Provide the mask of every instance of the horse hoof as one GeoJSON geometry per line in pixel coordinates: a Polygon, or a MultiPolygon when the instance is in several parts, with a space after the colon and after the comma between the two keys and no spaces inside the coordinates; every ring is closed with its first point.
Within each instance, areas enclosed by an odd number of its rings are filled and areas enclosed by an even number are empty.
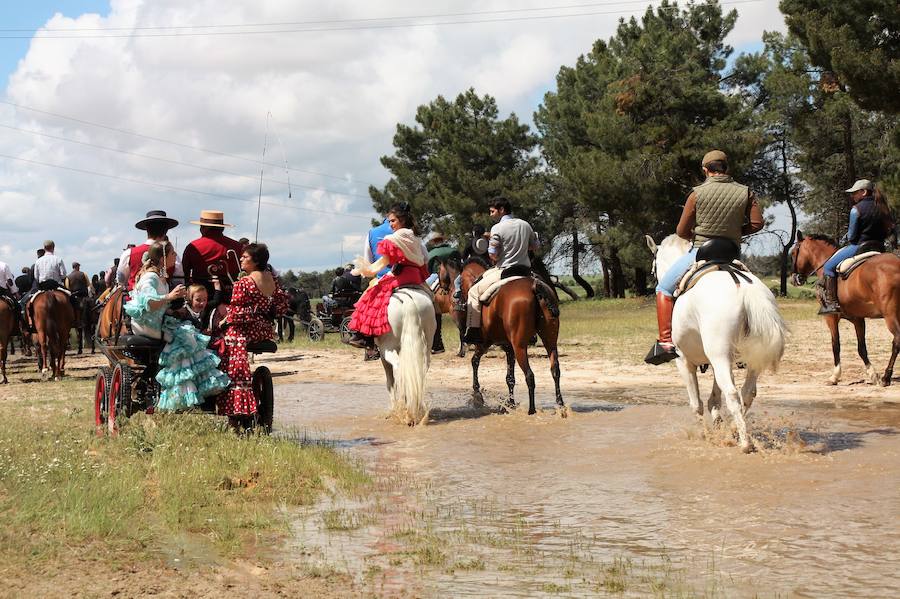
{"type": "Polygon", "coordinates": [[[49,370],[45,369],[41,371],[41,379],[42,381],[46,381],[49,379],[50,375],[49,370]]]}
{"type": "Polygon", "coordinates": [[[887,387],[891,385],[891,377],[885,377],[880,380],[881,386],[887,387]]]}
{"type": "Polygon", "coordinates": [[[837,385],[839,381],[838,380],[833,378],[829,378],[827,382],[828,385],[835,386],[837,385]]]}
{"type": "Polygon", "coordinates": [[[751,443],[746,444],[748,445],[742,446],[741,451],[745,454],[747,454],[754,453],[756,450],[755,446],[751,443]]]}
{"type": "Polygon", "coordinates": [[[528,414],[529,415],[533,415],[537,413],[537,410],[535,409],[529,409],[528,414]]]}
{"type": "Polygon", "coordinates": [[[471,399],[474,407],[479,408],[484,407],[484,400],[483,395],[479,392],[474,392],[471,399]]]}

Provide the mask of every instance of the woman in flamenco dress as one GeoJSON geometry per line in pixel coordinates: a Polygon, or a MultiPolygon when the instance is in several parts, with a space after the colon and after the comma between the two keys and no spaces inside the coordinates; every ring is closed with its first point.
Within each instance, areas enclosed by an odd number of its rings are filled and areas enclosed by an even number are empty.
{"type": "Polygon", "coordinates": [[[180,284],[170,291],[166,277],[167,269],[174,265],[176,254],[170,241],[155,242],[144,255],[141,269],[130,300],[124,305],[125,312],[130,316],[134,333],[146,337],[165,340],[166,344],[159,356],[159,370],[155,378],[160,386],[159,399],[154,409],[161,411],[173,411],[187,409],[203,403],[205,398],[217,395],[229,386],[229,377],[219,370],[220,358],[206,347],[211,339],[189,323],[165,313],[171,301],[185,297],[185,288],[180,284]]]}
{"type": "Polygon", "coordinates": [[[374,264],[362,263],[353,273],[373,278],[385,266],[391,266],[391,271],[380,278],[373,280],[369,287],[356,304],[348,327],[354,332],[349,341],[350,345],[360,348],[374,347],[374,339],[390,331],[387,310],[393,290],[401,286],[422,285],[429,275],[427,267],[427,251],[419,233],[408,204],[403,203],[392,206],[388,213],[387,218],[393,232],[377,244],[377,252],[382,256],[374,264]]]}
{"type": "Polygon", "coordinates": [[[249,244],[244,250],[240,258],[241,269],[246,274],[234,284],[231,300],[226,316],[218,325],[224,329],[224,338],[221,344],[223,369],[232,381],[229,390],[218,397],[218,414],[227,416],[232,427],[236,430],[247,427],[258,410],[258,403],[252,388],[252,379],[247,348],[249,344],[273,339],[275,334],[273,323],[274,319],[285,314],[288,309],[288,297],[268,267],[269,252],[266,244],[249,244]]]}

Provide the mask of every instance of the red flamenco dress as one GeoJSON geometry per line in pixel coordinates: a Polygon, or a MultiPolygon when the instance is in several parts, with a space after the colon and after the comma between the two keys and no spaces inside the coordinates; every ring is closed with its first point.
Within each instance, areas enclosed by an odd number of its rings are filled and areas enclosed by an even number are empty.
{"type": "Polygon", "coordinates": [[[237,281],[234,285],[231,302],[227,310],[227,318],[229,325],[225,331],[221,369],[227,373],[232,383],[227,391],[219,396],[217,405],[219,414],[229,416],[251,416],[257,412],[257,402],[252,389],[252,379],[247,348],[248,344],[268,340],[274,338],[273,319],[286,313],[288,309],[288,296],[276,281],[276,289],[271,297],[264,296],[252,278],[248,276],[237,281]]]}
{"type": "Polygon", "coordinates": [[[387,259],[393,270],[383,276],[367,290],[356,304],[348,327],[368,337],[377,337],[389,332],[391,328],[388,319],[388,306],[393,290],[401,286],[423,284],[429,274],[425,262],[417,263],[409,258],[400,247],[393,242],[389,236],[378,243],[376,250],[382,257],[387,259]]]}

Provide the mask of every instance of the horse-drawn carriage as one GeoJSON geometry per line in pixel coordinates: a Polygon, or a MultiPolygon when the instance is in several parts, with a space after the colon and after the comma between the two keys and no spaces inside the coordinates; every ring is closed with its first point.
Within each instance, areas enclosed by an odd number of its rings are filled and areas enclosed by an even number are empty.
{"type": "MultiPolygon", "coordinates": [[[[110,363],[100,368],[95,381],[94,403],[96,432],[101,435],[106,431],[115,435],[122,418],[127,418],[140,411],[153,412],[160,397],[160,386],[155,377],[159,370],[159,358],[166,341],[132,334],[128,331],[124,311],[124,290],[118,287],[110,294],[102,308],[95,337],[101,351],[110,363]]],[[[258,366],[252,373],[252,388],[258,403],[257,413],[249,425],[269,433],[272,427],[274,403],[273,386],[271,372],[266,366],[258,366]]],[[[253,354],[274,353],[278,348],[272,340],[248,345],[248,352],[253,354]]],[[[200,407],[203,411],[213,413],[216,408],[214,399],[209,398],[200,407]]]]}
{"type": "Polygon", "coordinates": [[[349,324],[354,309],[354,305],[361,295],[359,291],[343,291],[332,294],[329,301],[324,300],[317,303],[314,312],[311,305],[308,294],[301,290],[289,289],[291,311],[286,319],[288,323],[279,322],[279,340],[283,340],[283,329],[286,323],[290,330],[288,340],[292,342],[294,325],[298,324],[307,331],[307,337],[314,342],[322,341],[327,333],[340,333],[342,342],[347,342],[351,334],[349,324]]]}

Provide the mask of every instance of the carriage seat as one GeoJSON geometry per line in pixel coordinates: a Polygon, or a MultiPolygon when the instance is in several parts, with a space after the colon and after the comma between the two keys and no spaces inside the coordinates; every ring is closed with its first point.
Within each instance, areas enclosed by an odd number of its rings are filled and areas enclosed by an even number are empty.
{"type": "Polygon", "coordinates": [[[248,353],[256,354],[267,353],[275,353],[277,350],[277,344],[271,340],[264,340],[259,342],[248,344],[247,349],[248,353]]]}
{"type": "Polygon", "coordinates": [[[159,339],[138,335],[124,335],[119,338],[119,344],[128,349],[154,350],[158,349],[160,350],[164,347],[166,343],[164,339],[159,339]]]}

